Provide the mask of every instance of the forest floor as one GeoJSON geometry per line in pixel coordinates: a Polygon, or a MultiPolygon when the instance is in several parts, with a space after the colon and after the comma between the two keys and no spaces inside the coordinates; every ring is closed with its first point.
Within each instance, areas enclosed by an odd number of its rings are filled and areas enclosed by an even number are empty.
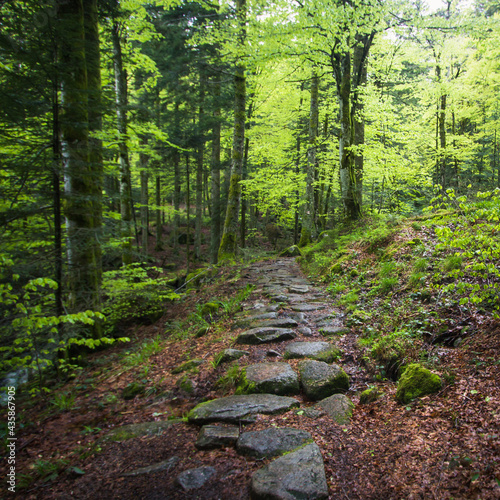
{"type": "MultiPolygon", "coordinates": [[[[186,416],[198,403],[233,394],[237,382],[225,377],[231,367],[266,361],[283,361],[283,351],[290,342],[235,346],[235,339],[243,329],[234,327],[241,314],[272,303],[262,281],[277,266],[286,269],[286,279],[306,280],[310,288],[301,300],[311,304],[320,301],[327,306],[325,310],[314,310],[307,314],[304,323],[312,329],[312,337],[294,339],[308,341],[329,340],[343,351],[338,363],[350,376],[350,387],[346,394],[355,405],[350,423],[341,426],[325,415],[310,419],[302,410],[314,405],[302,393],[296,396],[301,408],[278,415],[259,415],[254,423],[240,424],[240,432],[276,427],[292,427],[309,431],[322,452],[330,499],[495,499],[500,497],[500,325],[485,315],[465,318],[471,330],[458,347],[427,343],[425,361],[445,382],[440,391],[402,406],[395,398],[397,383],[380,375],[360,341],[365,335],[359,324],[351,323],[345,335],[324,339],[314,325],[315,318],[326,313],[345,323],[345,307],[316,276],[306,276],[294,259],[275,259],[218,268],[217,273],[170,305],[161,319],[152,325],[131,325],[123,333],[131,338],[131,345],[118,345],[90,355],[88,365],[71,381],[53,389],[61,396],[54,405],[54,392],[44,398],[18,400],[19,422],[16,463],[18,498],[98,498],[249,499],[251,476],[270,460],[255,460],[242,456],[232,446],[211,450],[199,450],[194,446],[200,427],[187,421],[186,416]],[[115,441],[105,439],[109,432],[123,425],[170,420],[173,424],[160,433],[115,441]],[[183,490],[175,480],[182,471],[203,466],[215,466],[216,476],[199,489],[183,490]],[[201,304],[218,301],[231,306],[203,319],[210,324],[204,336],[194,335],[204,320],[195,314],[201,304]],[[216,362],[216,355],[226,348],[241,347],[250,353],[231,365],[216,362]],[[360,391],[375,386],[385,395],[370,404],[359,404],[360,391]],[[122,389],[133,382],[145,385],[146,391],[131,400],[122,399],[122,389]],[[134,475],[128,473],[170,459],[169,466],[160,471],[134,475]],[[188,360],[202,360],[192,371],[175,374],[175,369],[188,360]],[[145,355],[147,345],[155,347],[145,355]],[[277,357],[269,358],[270,349],[277,357]]],[[[278,301],[278,317],[289,317],[292,301],[278,301]]],[[[394,294],[388,308],[398,315],[396,305],[410,292],[394,294]]],[[[447,319],[458,324],[464,320],[449,310],[447,319]]],[[[369,310],[373,323],[378,323],[377,309],[369,310]]],[[[5,479],[5,463],[0,472],[5,479]]],[[[288,360],[294,368],[298,361],[288,360]]],[[[356,257],[361,263],[362,251],[356,257]]]]}

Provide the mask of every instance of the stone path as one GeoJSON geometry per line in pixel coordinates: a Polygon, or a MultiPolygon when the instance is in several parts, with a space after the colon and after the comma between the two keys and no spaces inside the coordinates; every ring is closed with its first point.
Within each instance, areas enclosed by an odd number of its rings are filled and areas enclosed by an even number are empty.
{"type": "MultiPolygon", "coordinates": [[[[318,401],[314,406],[305,406],[303,412],[311,418],[327,414],[337,423],[348,423],[352,410],[352,402],[343,394],[349,390],[349,377],[341,364],[342,353],[336,342],[347,330],[336,312],[331,309],[326,296],[302,275],[294,259],[290,258],[255,264],[249,268],[245,276],[248,282],[257,284],[257,293],[265,295],[269,300],[246,304],[245,309],[236,319],[234,327],[240,329],[235,341],[236,346],[257,346],[263,348],[252,355],[239,351],[233,357],[227,349],[222,356],[223,361],[237,359],[245,374],[247,391],[254,394],[229,396],[198,405],[189,414],[188,421],[200,425],[210,423],[201,428],[196,446],[205,449],[234,445],[238,453],[254,459],[275,458],[254,474],[251,483],[252,498],[297,498],[320,499],[329,497],[321,451],[308,432],[291,428],[271,428],[261,431],[239,433],[238,426],[216,426],[217,422],[238,424],[251,422],[259,414],[285,412],[300,405],[292,396],[302,391],[306,401],[318,401]],[[292,366],[290,361],[302,360],[292,366]]],[[[182,479],[189,476],[189,471],[184,471],[182,479]]],[[[208,481],[213,475],[206,475],[208,481]]]]}
{"type": "MultiPolygon", "coordinates": [[[[243,380],[238,393],[197,405],[188,414],[188,423],[201,426],[195,445],[200,450],[234,447],[237,453],[251,460],[265,460],[269,462],[254,473],[250,484],[251,498],[314,499],[328,498],[328,489],[321,450],[307,431],[294,428],[272,428],[256,431],[242,432],[242,424],[252,424],[259,416],[293,411],[307,418],[330,417],[332,425],[349,423],[353,406],[347,394],[352,387],[361,385],[359,370],[352,357],[344,357],[342,351],[342,337],[347,331],[338,312],[333,309],[326,294],[303,276],[298,265],[293,258],[283,258],[273,261],[257,263],[248,268],[243,280],[258,286],[253,296],[258,295],[259,300],[245,302],[243,311],[234,318],[233,328],[235,339],[233,348],[219,353],[218,361],[221,366],[236,362],[242,371],[243,380]]],[[[217,470],[212,467],[199,467],[182,471],[175,480],[181,490],[195,492],[206,484],[217,481],[217,470]]],[[[151,465],[151,470],[171,468],[170,461],[151,465]]],[[[141,474],[149,472],[146,467],[133,473],[141,474]]]]}

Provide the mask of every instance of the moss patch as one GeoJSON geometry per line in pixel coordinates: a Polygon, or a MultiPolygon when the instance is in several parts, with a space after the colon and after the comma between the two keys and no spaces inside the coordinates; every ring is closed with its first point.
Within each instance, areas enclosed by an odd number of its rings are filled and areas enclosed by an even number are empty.
{"type": "Polygon", "coordinates": [[[407,403],[416,398],[439,391],[442,385],[440,377],[429,370],[416,363],[415,363],[408,366],[400,378],[396,394],[396,399],[403,404],[407,403]]]}

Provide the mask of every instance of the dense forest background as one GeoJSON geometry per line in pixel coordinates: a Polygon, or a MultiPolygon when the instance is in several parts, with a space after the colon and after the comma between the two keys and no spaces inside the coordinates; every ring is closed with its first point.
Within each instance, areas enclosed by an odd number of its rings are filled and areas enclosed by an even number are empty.
{"type": "Polygon", "coordinates": [[[466,3],[447,1],[430,10],[423,1],[323,0],[262,2],[250,0],[231,2],[53,0],[0,2],[0,305],[4,372],[21,367],[39,368],[53,364],[62,372],[70,365],[71,344],[93,347],[119,337],[119,325],[129,317],[154,314],[158,304],[174,299],[195,268],[257,255],[266,245],[274,249],[316,242],[321,233],[362,217],[418,214],[430,205],[436,191],[459,208],[470,194],[500,187],[499,128],[500,43],[499,4],[495,0],[466,3]]]}

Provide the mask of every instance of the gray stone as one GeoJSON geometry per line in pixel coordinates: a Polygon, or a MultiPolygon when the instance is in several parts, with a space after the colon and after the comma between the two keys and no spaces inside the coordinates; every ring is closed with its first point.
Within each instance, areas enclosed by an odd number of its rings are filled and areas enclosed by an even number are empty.
{"type": "Polygon", "coordinates": [[[312,500],[328,498],[328,489],[322,456],[319,448],[316,444],[312,443],[274,460],[264,467],[253,474],[251,485],[251,491],[252,499],[260,500],[275,499],[285,500],[302,499],[312,500]]]}
{"type": "Polygon", "coordinates": [[[286,347],[284,355],[284,359],[293,359],[308,358],[331,363],[340,356],[340,350],[328,342],[293,342],[286,347]]]}
{"type": "Polygon", "coordinates": [[[253,345],[285,340],[289,340],[295,338],[297,334],[293,330],[289,329],[273,327],[265,327],[263,328],[254,328],[241,333],[236,339],[236,343],[241,344],[248,344],[253,345]]]}
{"type": "Polygon", "coordinates": [[[291,428],[271,428],[260,431],[242,433],[237,442],[237,453],[259,459],[266,458],[271,458],[296,449],[303,445],[313,441],[311,434],[303,430],[291,428]]]}
{"type": "Polygon", "coordinates": [[[193,469],[189,469],[183,472],[178,476],[176,480],[177,484],[181,486],[184,491],[187,491],[200,488],[211,478],[216,475],[216,468],[209,466],[204,466],[197,468],[193,469]]]}
{"type": "Polygon", "coordinates": [[[305,294],[309,292],[309,287],[305,285],[300,285],[294,284],[296,285],[290,285],[288,289],[290,293],[301,294],[305,294]]]}
{"type": "Polygon", "coordinates": [[[319,304],[304,303],[302,304],[295,304],[291,307],[293,311],[302,312],[310,312],[323,309],[326,308],[326,305],[318,303],[319,304]]]}
{"type": "Polygon", "coordinates": [[[246,380],[252,388],[252,392],[264,393],[282,395],[291,394],[295,394],[299,392],[299,382],[297,373],[291,367],[288,363],[280,362],[269,362],[250,365],[246,367],[245,372],[246,380]]]}
{"type": "Polygon", "coordinates": [[[239,428],[234,426],[205,425],[201,428],[194,446],[200,449],[212,449],[230,446],[233,446],[239,438],[239,428]]]}
{"type": "Polygon", "coordinates": [[[325,411],[325,413],[337,423],[341,425],[348,424],[351,417],[354,405],[349,398],[342,394],[335,394],[317,403],[316,407],[325,411]]]}
{"type": "Polygon", "coordinates": [[[255,419],[251,418],[258,414],[271,414],[282,413],[299,406],[299,402],[295,398],[266,394],[252,394],[248,395],[235,395],[206,402],[199,405],[189,412],[188,417],[189,422],[197,424],[204,424],[212,422],[226,422],[230,423],[251,422],[255,419]]]}
{"type": "Polygon", "coordinates": [[[340,326],[325,326],[319,329],[319,330],[322,335],[327,336],[331,336],[336,335],[340,336],[349,333],[349,328],[340,326]]]}
{"type": "Polygon", "coordinates": [[[171,426],[182,421],[183,420],[177,420],[146,422],[135,424],[130,424],[117,427],[113,429],[103,437],[104,440],[117,441],[124,441],[132,438],[156,435],[160,435],[171,426]]]}
{"type": "Polygon", "coordinates": [[[162,471],[169,470],[175,467],[180,460],[178,456],[173,456],[173,457],[158,463],[148,466],[139,468],[127,473],[121,475],[127,477],[132,477],[152,473],[162,471]]]}
{"type": "Polygon", "coordinates": [[[251,328],[271,327],[284,328],[289,328],[298,327],[298,322],[291,318],[284,317],[282,318],[272,319],[257,321],[247,325],[251,328]]]}
{"type": "Polygon", "coordinates": [[[304,313],[300,312],[290,312],[286,315],[299,323],[305,323],[306,321],[306,317],[304,313]]]}
{"type": "Polygon", "coordinates": [[[280,357],[281,355],[278,351],[274,350],[270,350],[266,352],[266,356],[269,357],[280,357]]]}
{"type": "Polygon", "coordinates": [[[329,365],[325,362],[312,360],[307,360],[299,363],[299,369],[301,377],[301,385],[307,397],[312,400],[320,400],[337,393],[345,391],[349,388],[349,380],[347,374],[336,364],[329,365]]]}
{"type": "Polygon", "coordinates": [[[247,351],[235,349],[226,349],[220,354],[220,358],[217,362],[222,363],[236,360],[240,358],[245,355],[247,355],[250,353],[247,351]]]}
{"type": "Polygon", "coordinates": [[[279,294],[275,295],[271,295],[270,298],[275,302],[289,302],[289,297],[286,295],[282,294],[279,294]]]}
{"type": "Polygon", "coordinates": [[[308,327],[299,327],[298,330],[299,333],[307,337],[309,337],[313,336],[313,334],[312,330],[308,327]]]}

